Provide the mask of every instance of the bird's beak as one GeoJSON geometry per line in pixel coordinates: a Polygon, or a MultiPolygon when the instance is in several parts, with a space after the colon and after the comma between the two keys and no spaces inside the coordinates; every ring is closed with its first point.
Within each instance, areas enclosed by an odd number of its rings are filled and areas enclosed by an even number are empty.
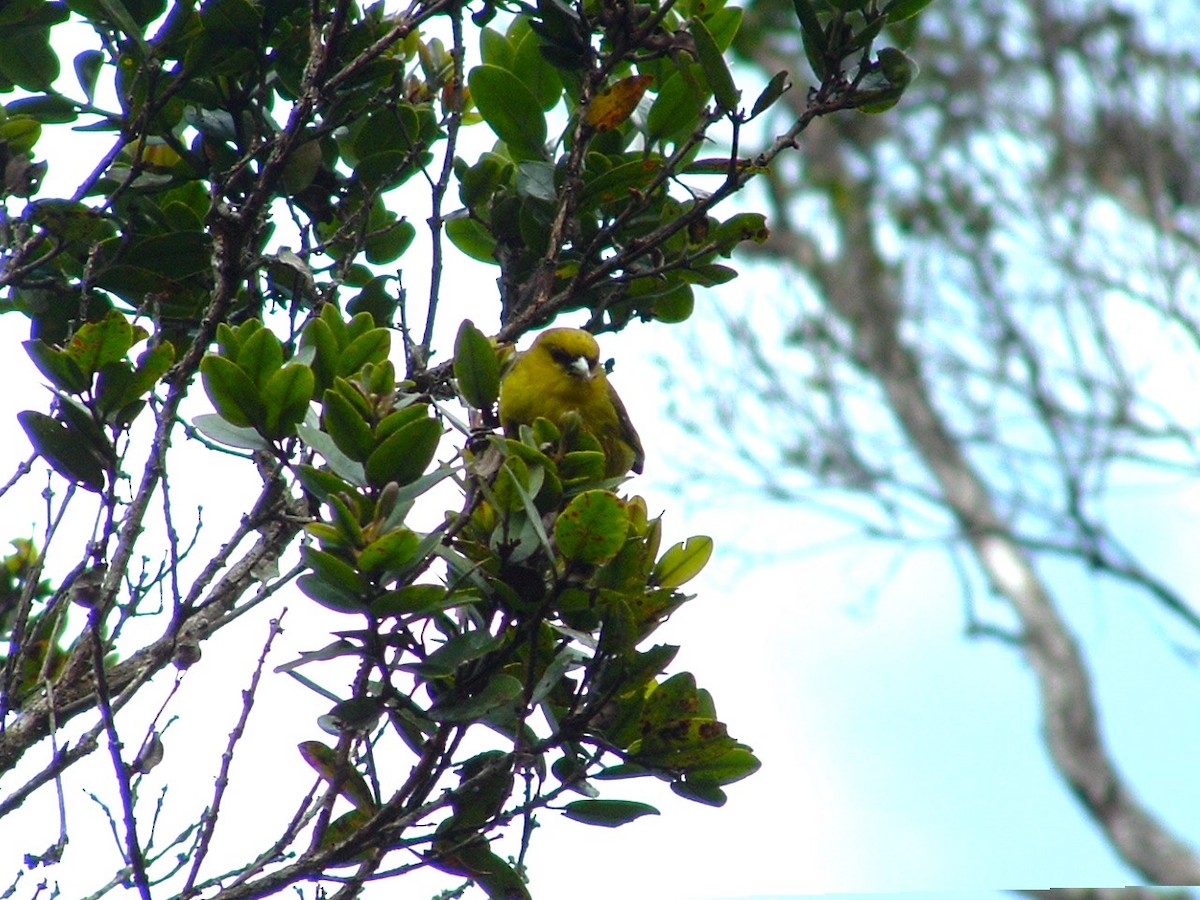
{"type": "Polygon", "coordinates": [[[589,379],[592,377],[592,370],[586,358],[582,357],[577,357],[570,363],[570,368],[576,373],[578,377],[589,379]]]}

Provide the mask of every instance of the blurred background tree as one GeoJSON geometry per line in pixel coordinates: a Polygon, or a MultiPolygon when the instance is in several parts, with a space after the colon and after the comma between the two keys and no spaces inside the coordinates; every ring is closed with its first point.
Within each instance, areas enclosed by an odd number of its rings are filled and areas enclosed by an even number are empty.
{"type": "MultiPolygon", "coordinates": [[[[1008,645],[1027,662],[1040,696],[1042,739],[1062,780],[1128,866],[1147,882],[1180,885],[1200,883],[1200,856],[1146,807],[1115,761],[1098,715],[1092,675],[1064,608],[1078,578],[1117,583],[1162,633],[1163,647],[1195,664],[1200,646],[1200,613],[1191,584],[1175,584],[1139,558],[1137,526],[1123,519],[1117,500],[1138,489],[1148,500],[1194,488],[1200,465],[1195,387],[1200,376],[1200,154],[1200,15],[1193,3],[946,0],[888,32],[922,67],[899,108],[883,115],[822,119],[806,135],[799,152],[766,175],[772,237],[762,247],[747,311],[720,312],[726,345],[712,339],[693,352],[707,367],[691,376],[716,398],[718,417],[707,419],[681,397],[672,412],[705,438],[714,456],[697,471],[726,470],[718,490],[749,489],[781,503],[823,509],[865,539],[892,541],[903,554],[940,546],[943,564],[961,578],[965,634],[1008,645]]],[[[735,46],[738,60],[768,76],[802,55],[800,36],[784,28],[792,7],[776,0],[755,0],[735,46]]]]}

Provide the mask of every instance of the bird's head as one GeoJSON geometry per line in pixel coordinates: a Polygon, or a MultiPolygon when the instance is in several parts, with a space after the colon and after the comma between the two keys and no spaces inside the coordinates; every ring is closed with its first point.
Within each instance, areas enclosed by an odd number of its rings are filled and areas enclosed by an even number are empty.
{"type": "Polygon", "coordinates": [[[569,328],[552,328],[540,334],[532,346],[531,350],[546,354],[569,375],[575,378],[590,380],[603,371],[599,365],[599,347],[594,337],[586,331],[569,328]]]}

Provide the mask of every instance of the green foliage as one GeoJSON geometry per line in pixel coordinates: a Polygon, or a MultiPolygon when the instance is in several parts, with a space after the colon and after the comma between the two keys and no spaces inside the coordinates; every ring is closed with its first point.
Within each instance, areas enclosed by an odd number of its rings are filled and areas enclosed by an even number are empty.
{"type": "Polygon", "coordinates": [[[131,363],[127,357],[133,347],[149,337],[145,329],[131,324],[121,312],[111,309],[100,321],[81,325],[63,350],[36,338],[23,343],[27,353],[55,392],[57,409],[53,416],[32,409],[18,413],[18,419],[35,449],[59,474],[93,492],[101,493],[114,474],[117,461],[113,438],[129,427],[145,406],[147,395],[170,367],[175,355],[171,344],[152,343],[131,363]]]}
{"type": "MultiPolygon", "coordinates": [[[[511,439],[491,432],[504,359],[516,338],[566,312],[581,312],[595,331],[687,320],[704,289],[732,281],[737,247],[770,237],[764,216],[716,209],[791,146],[811,118],[844,109],[881,110],[895,103],[917,69],[898,49],[871,50],[884,27],[917,14],[925,0],[858,3],[794,0],[805,48],[818,80],[805,116],[753,156],[746,123],[773,110],[792,82],[782,71],[743,109],[744,90],[725,58],[743,23],[740,7],[704,0],[628,6],[543,0],[510,8],[486,2],[472,12],[476,41],[458,4],[420,0],[413,7],[250,0],[15,0],[0,7],[0,126],[0,201],[5,203],[0,311],[20,311],[32,323],[25,349],[53,393],[49,411],[24,410],[18,418],[36,454],[101,510],[86,554],[57,592],[40,579],[41,557],[27,541],[2,562],[0,637],[10,643],[0,683],[0,721],[62,672],[95,674],[96,660],[69,639],[67,598],[88,610],[84,629],[110,658],[129,620],[170,621],[144,665],[188,667],[265,579],[262,601],[286,584],[268,573],[299,540],[298,592],[345,620],[336,642],[279,667],[331,702],[315,725],[337,741],[305,740],[298,749],[326,789],[301,878],[404,848],[499,897],[527,897],[522,858],[502,858],[493,847],[504,826],[553,808],[579,823],[613,828],[657,812],[649,806],[599,794],[623,777],[662,778],[678,795],[712,806],[760,763],[717,717],[712,699],[688,673],[667,674],[678,648],[652,641],[659,626],[692,597],[680,591],[710,559],[712,540],[696,536],[661,551],[664,524],[606,474],[601,445],[574,422],[538,420],[511,439]],[[208,447],[252,457],[265,486],[227,551],[254,529],[258,556],[219,560],[186,589],[169,497],[157,503],[189,388],[199,382],[213,410],[192,420],[208,447]],[[434,345],[444,271],[460,254],[496,267],[501,332],[494,337],[464,320],[451,354],[434,345]],[[68,196],[42,197],[44,136],[64,125],[113,141],[68,196]],[[161,508],[172,548],[158,575],[132,575],[148,510],[161,508]],[[406,295],[404,269],[427,224],[431,291],[424,310],[406,295]],[[52,47],[70,15],[98,37],[65,67],[52,47]],[[463,133],[475,130],[489,149],[467,159],[463,133]],[[431,515],[434,488],[457,499],[443,516],[431,515]],[[357,670],[348,686],[333,689],[348,662],[357,670]],[[152,608],[169,584],[173,603],[152,608]],[[409,201],[425,188],[427,208],[409,201]]],[[[74,682],[65,718],[99,703],[94,688],[74,682]]],[[[131,878],[148,895],[148,875],[131,865],[131,878]]]]}
{"type": "Polygon", "coordinates": [[[489,409],[496,403],[499,395],[500,370],[498,357],[490,341],[470,320],[464,320],[456,338],[454,362],[454,374],[460,394],[470,406],[480,410],[489,409]]]}
{"type": "MultiPolygon", "coordinates": [[[[538,747],[535,764],[555,773],[561,790],[596,792],[589,781],[623,765],[668,780],[680,794],[711,804],[723,786],[758,767],[750,749],[733,740],[689,675],[657,680],[675,648],[640,649],[664,620],[690,598],[677,588],[700,570],[712,549],[709,538],[694,538],[660,553],[661,521],[649,520],[641,498],[623,499],[604,486],[604,458],[593,437],[574,428],[563,433],[544,419],[523,430],[522,440],[493,438],[475,463],[475,498],[455,517],[452,540],[405,524],[414,501],[441,477],[420,478],[440,441],[441,427],[421,398],[398,390],[378,329],[361,314],[347,323],[327,309],[310,321],[301,340],[310,369],[336,373],[322,395],[319,427],[301,426],[296,434],[325,464],[301,466],[299,479],[323,511],[308,525],[299,587],[311,600],[339,613],[360,617],[364,629],[344,631],[333,653],[308,654],[288,670],[355,656],[394,675],[364,696],[339,702],[322,721],[331,733],[364,732],[397,697],[385,686],[403,673],[414,683],[403,702],[403,738],[418,754],[441,729],[483,723],[515,742],[508,751],[491,751],[466,763],[433,845],[440,867],[479,879],[486,873],[510,885],[483,835],[506,818],[516,747],[538,747]],[[535,730],[528,716],[537,708],[552,725],[548,733],[535,730]],[[421,577],[435,558],[446,566],[440,582],[421,577]],[[348,372],[346,356],[360,364],[348,372]]],[[[269,331],[253,320],[217,331],[218,350],[200,365],[215,406],[228,424],[240,426],[256,403],[266,416],[266,387],[291,365],[269,331]]],[[[497,353],[483,335],[464,323],[456,363],[461,382],[482,405],[495,397],[497,353]]],[[[306,742],[300,750],[321,776],[364,812],[376,808],[360,772],[319,742],[306,742]]],[[[608,800],[570,804],[565,813],[576,821],[613,827],[655,811],[646,805],[608,800]]],[[[330,847],[352,836],[365,819],[361,815],[331,827],[330,847]]]]}
{"type": "Polygon", "coordinates": [[[17,705],[38,691],[43,678],[53,678],[65,659],[65,649],[62,645],[65,624],[64,603],[53,609],[49,602],[53,592],[49,582],[41,578],[42,560],[34,541],[21,538],[10,541],[14,551],[0,560],[0,666],[14,665],[17,683],[13,692],[17,705]],[[19,649],[14,660],[10,655],[14,647],[19,649]]]}
{"type": "Polygon", "coordinates": [[[581,800],[568,803],[564,808],[565,817],[582,823],[607,827],[616,827],[635,820],[646,815],[659,815],[658,810],[647,804],[631,801],[609,800],[581,800]]]}
{"type": "Polygon", "coordinates": [[[216,410],[226,422],[236,427],[253,429],[268,442],[280,440],[291,435],[306,415],[317,382],[313,367],[294,361],[284,364],[284,349],[278,337],[255,320],[250,320],[235,330],[222,323],[219,329],[218,339],[223,351],[222,355],[210,354],[200,363],[204,387],[216,410]]]}
{"type": "Polygon", "coordinates": [[[871,47],[887,26],[895,26],[916,15],[933,0],[891,0],[881,7],[877,2],[843,3],[832,0],[793,0],[807,59],[813,71],[825,85],[845,83],[843,73],[847,61],[862,56],[850,83],[849,104],[867,113],[882,112],[894,106],[917,73],[917,66],[898,49],[889,47],[880,49],[874,59],[870,59],[871,47]]]}

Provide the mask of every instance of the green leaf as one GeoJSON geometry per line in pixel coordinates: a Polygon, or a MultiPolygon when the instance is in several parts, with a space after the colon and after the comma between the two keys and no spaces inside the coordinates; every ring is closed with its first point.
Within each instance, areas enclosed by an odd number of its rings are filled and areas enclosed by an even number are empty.
{"type": "Polygon", "coordinates": [[[381,363],[386,359],[390,349],[390,334],[386,328],[371,328],[355,338],[341,350],[337,362],[337,374],[345,377],[357,373],[366,362],[381,363]]]}
{"type": "Polygon", "coordinates": [[[726,725],[713,718],[695,714],[702,703],[697,695],[665,708],[654,704],[655,697],[648,698],[643,720],[638,726],[643,739],[633,756],[635,761],[654,767],[689,770],[693,767],[717,760],[740,745],[728,735],[726,725]]]}
{"type": "MultiPolygon", "coordinates": [[[[334,333],[323,318],[314,318],[305,327],[301,337],[300,348],[312,346],[317,354],[311,364],[316,378],[315,390],[323,391],[331,385],[336,374],[339,347],[334,333]]],[[[332,303],[325,308],[332,308],[332,303]]]]}
{"type": "Polygon", "coordinates": [[[353,567],[333,554],[306,545],[302,550],[302,561],[312,569],[312,574],[303,576],[297,581],[302,590],[312,598],[332,609],[347,612],[360,612],[366,610],[365,597],[367,586],[365,581],[353,567]]]}
{"type": "Polygon", "coordinates": [[[271,445],[253,428],[232,425],[221,416],[216,414],[203,414],[195,417],[192,423],[195,428],[203,434],[213,440],[228,446],[255,451],[271,451],[271,445]]]}
{"type": "MultiPolygon", "coordinates": [[[[125,360],[110,363],[103,367],[98,375],[94,392],[95,407],[106,423],[114,423],[114,413],[119,413],[125,405],[123,399],[127,391],[127,386],[133,381],[134,373],[132,365],[125,360]]],[[[137,397],[129,397],[135,407],[137,397]]],[[[130,411],[134,411],[131,406],[130,411]]]]}
{"type": "Polygon", "coordinates": [[[421,543],[420,537],[408,528],[401,528],[392,531],[378,538],[361,551],[357,560],[358,566],[363,573],[369,576],[389,571],[399,571],[409,566],[414,560],[414,556],[421,543]]]}
{"type": "Polygon", "coordinates": [[[143,330],[134,328],[122,313],[115,309],[109,311],[101,321],[84,325],[76,332],[65,351],[85,374],[93,374],[109,363],[124,359],[133,345],[146,334],[143,330]]]}
{"type": "Polygon", "coordinates": [[[6,121],[0,121],[0,139],[7,143],[10,155],[26,154],[30,153],[40,136],[41,130],[41,124],[31,117],[24,116],[10,118],[6,121]]]}
{"type": "Polygon", "coordinates": [[[70,12],[67,4],[62,2],[45,2],[45,0],[6,0],[0,7],[0,25],[10,30],[13,26],[40,27],[56,25],[67,21],[70,12]]]}
{"type": "Polygon", "coordinates": [[[728,52],[740,29],[743,16],[743,11],[739,6],[725,5],[711,15],[704,18],[705,24],[720,52],[724,53],[728,52]]]}
{"type": "Polygon", "coordinates": [[[601,490],[590,490],[576,496],[554,522],[554,538],[560,553],[568,560],[592,564],[601,564],[614,558],[624,543],[629,526],[629,515],[625,503],[612,492],[601,490]]]}
{"type": "MultiPolygon", "coordinates": [[[[393,170],[393,175],[398,175],[404,164],[410,162],[410,152],[420,140],[422,135],[422,109],[411,104],[397,103],[379,109],[360,121],[353,123],[350,128],[354,146],[346,148],[348,161],[355,163],[357,176],[363,178],[363,163],[378,157],[378,170],[376,176],[385,174],[387,169],[393,170]]],[[[373,177],[368,173],[367,181],[373,177]]]]}
{"type": "Polygon", "coordinates": [[[325,661],[346,656],[360,656],[364,654],[361,647],[344,638],[339,639],[319,650],[302,652],[295,660],[275,666],[274,672],[279,673],[290,672],[308,663],[325,661]]]}
{"type": "Polygon", "coordinates": [[[283,362],[283,351],[281,341],[268,328],[260,328],[253,333],[241,345],[234,360],[261,391],[267,382],[280,368],[283,362]]]}
{"type": "MultiPolygon", "coordinates": [[[[375,265],[383,265],[394,261],[406,251],[416,236],[416,228],[405,218],[368,235],[365,244],[367,261],[375,265]]],[[[377,317],[376,321],[387,321],[377,317]]]]}
{"type": "Polygon", "coordinates": [[[592,775],[594,780],[619,780],[645,776],[651,771],[645,767],[631,763],[614,765],[592,775]]]}
{"type": "Polygon", "coordinates": [[[0,76],[21,88],[31,92],[42,92],[50,90],[60,71],[58,57],[51,47],[49,28],[25,27],[5,27],[5,36],[0,42],[0,76]]]}
{"type": "Polygon", "coordinates": [[[343,613],[366,613],[368,609],[361,596],[349,591],[314,574],[304,574],[297,579],[297,585],[306,596],[330,610],[343,613]]]}
{"type": "Polygon", "coordinates": [[[352,485],[361,486],[366,485],[366,479],[362,464],[344,455],[331,436],[320,430],[301,423],[297,427],[297,433],[304,443],[322,456],[335,476],[352,485]]]}
{"type": "Polygon", "coordinates": [[[706,24],[701,19],[693,19],[689,29],[694,41],[699,62],[704,72],[706,80],[721,111],[727,114],[736,114],[740,95],[724,58],[706,24]]]}
{"type": "MultiPolygon", "coordinates": [[[[337,493],[353,493],[353,485],[327,469],[323,469],[307,464],[301,463],[296,469],[297,476],[304,488],[308,491],[319,501],[324,502],[337,493]]],[[[332,445],[327,435],[301,424],[297,430],[307,430],[319,434],[332,445]]],[[[335,445],[332,449],[341,456],[335,445]]],[[[358,465],[347,459],[347,464],[358,465]]]]}
{"type": "Polygon", "coordinates": [[[829,72],[825,58],[828,52],[828,45],[824,30],[817,15],[813,0],[793,0],[794,9],[802,31],[802,39],[808,59],[819,79],[824,79],[829,72]]]}
{"type": "Polygon", "coordinates": [[[253,333],[253,329],[244,332],[245,326],[249,326],[252,322],[258,324],[261,328],[261,323],[256,319],[251,319],[235,330],[224,322],[218,323],[215,336],[220,354],[235,361],[242,344],[242,340],[253,333]]]}
{"type": "Polygon", "coordinates": [[[713,540],[706,536],[697,536],[674,545],[666,551],[655,566],[650,577],[662,587],[671,588],[678,587],[695,577],[704,567],[711,557],[713,549],[713,540]]]}
{"type": "Polygon", "coordinates": [[[120,395],[108,400],[102,390],[100,398],[102,408],[106,411],[116,411],[131,402],[144,396],[169,370],[175,359],[175,348],[171,343],[165,341],[149,348],[139,355],[136,365],[129,380],[123,385],[120,395]]]}
{"type": "Polygon", "coordinates": [[[298,363],[289,363],[278,370],[270,377],[262,391],[262,398],[266,415],[263,432],[271,439],[279,439],[289,435],[295,425],[303,420],[311,402],[315,381],[314,375],[309,367],[298,363]]]}
{"type": "Polygon", "coordinates": [[[369,483],[380,488],[393,481],[401,485],[414,481],[423,474],[435,455],[442,433],[441,424],[435,418],[423,418],[404,426],[389,437],[372,452],[365,463],[365,472],[369,483]]]}
{"type": "Polygon", "coordinates": [[[554,108],[562,96],[563,84],[558,72],[550,65],[542,51],[541,41],[529,26],[527,20],[518,17],[509,30],[509,38],[515,48],[515,55],[511,66],[505,66],[525,84],[537,99],[542,109],[548,111],[554,108]]]}
{"type": "Polygon", "coordinates": [[[263,421],[263,404],[254,383],[238,365],[230,360],[210,353],[201,362],[202,380],[205,390],[217,411],[228,423],[241,427],[259,427],[263,421]]]}
{"type": "Polygon", "coordinates": [[[445,221],[446,234],[455,247],[469,257],[478,261],[493,265],[498,263],[494,253],[497,241],[486,226],[476,219],[472,218],[465,209],[449,215],[445,221]]]}
{"type": "Polygon", "coordinates": [[[90,379],[81,369],[69,353],[52,347],[41,340],[25,340],[23,347],[41,373],[46,376],[55,387],[65,392],[77,394],[85,390],[90,384],[90,379]]]}
{"type": "Polygon", "coordinates": [[[398,388],[394,365],[390,360],[385,360],[380,364],[372,364],[369,369],[364,366],[362,373],[363,383],[368,393],[378,398],[382,398],[395,396],[398,403],[400,399],[396,392],[398,388]]]}
{"type": "Polygon", "coordinates": [[[562,648],[550,662],[536,684],[530,700],[530,704],[538,704],[558,686],[567,672],[587,662],[589,656],[583,651],[575,647],[568,645],[562,648]]]}
{"type": "Polygon", "coordinates": [[[373,811],[376,807],[375,801],[366,781],[361,774],[346,763],[338,764],[336,751],[319,741],[306,741],[297,745],[302,757],[323,779],[332,785],[337,783],[339,793],[348,800],[359,810],[373,811]]]}
{"type": "Polygon", "coordinates": [[[497,401],[499,390],[499,363],[497,353],[490,340],[468,319],[461,323],[456,339],[453,368],[459,391],[468,404],[478,410],[487,410],[497,401]]]}
{"type": "MultiPolygon", "coordinates": [[[[351,494],[334,494],[327,497],[326,501],[330,507],[333,518],[333,524],[329,526],[337,537],[337,543],[343,546],[347,545],[361,548],[364,544],[364,536],[358,519],[356,510],[352,511],[349,505],[354,502],[351,494]]],[[[325,523],[311,523],[309,527],[325,523]]]]}
{"type": "Polygon", "coordinates": [[[36,451],[63,477],[95,493],[103,492],[105,483],[104,470],[100,462],[80,436],[61,421],[38,411],[27,410],[17,413],[18,420],[36,451]]]}
{"type": "Polygon", "coordinates": [[[211,265],[211,240],[204,231],[191,231],[156,235],[147,238],[133,245],[121,259],[125,263],[174,281],[208,272],[211,265]]]}
{"type": "Polygon", "coordinates": [[[5,111],[10,115],[26,115],[44,124],[63,124],[73,122],[78,118],[79,112],[75,102],[60,95],[46,94],[18,99],[5,105],[5,111]]]}
{"type": "Polygon", "coordinates": [[[411,584],[387,593],[372,604],[372,614],[381,618],[389,616],[396,617],[427,615],[478,600],[473,595],[459,594],[452,594],[440,585],[428,584],[411,584]]]}
{"type": "Polygon", "coordinates": [[[674,793],[681,797],[713,807],[721,807],[726,803],[727,797],[724,791],[718,786],[706,783],[700,783],[694,784],[687,781],[678,780],[671,783],[671,788],[674,793]]]}
{"type": "Polygon", "coordinates": [[[375,440],[382,441],[389,437],[405,425],[427,417],[429,412],[429,407],[426,403],[415,402],[389,413],[375,428],[375,440]]]}
{"type": "MultiPolygon", "coordinates": [[[[351,838],[365,826],[373,814],[371,810],[360,808],[354,808],[332,820],[325,829],[318,844],[318,849],[323,851],[335,847],[351,838]]],[[[370,856],[372,851],[363,851],[350,858],[349,862],[357,863],[361,862],[370,856]]]]}
{"type": "Polygon", "coordinates": [[[531,198],[551,203],[557,201],[557,192],[555,184],[555,167],[549,163],[540,161],[524,161],[517,166],[517,194],[523,198],[531,198]]]}
{"type": "Polygon", "coordinates": [[[646,122],[647,142],[651,144],[677,142],[690,135],[699,124],[706,97],[697,87],[694,80],[685,76],[683,72],[677,72],[667,77],[649,111],[646,122]]]}
{"type": "Polygon", "coordinates": [[[485,629],[479,629],[462,633],[451,638],[423,661],[410,667],[416,671],[426,675],[437,676],[450,675],[462,664],[482,657],[502,646],[507,638],[503,635],[493,635],[485,629]]]}
{"type": "Polygon", "coordinates": [[[514,47],[505,35],[491,28],[483,28],[480,35],[480,56],[483,63],[511,71],[514,57],[514,47]]]}
{"type": "Polygon", "coordinates": [[[294,195],[302,192],[312,184],[323,163],[323,157],[320,140],[310,140],[295,146],[289,155],[282,174],[283,185],[288,194],[294,195]]]}
{"type": "Polygon", "coordinates": [[[328,388],[323,394],[322,403],[323,410],[322,425],[342,453],[352,460],[363,463],[375,448],[375,440],[367,423],[358,409],[338,391],[328,388]]]}
{"type": "Polygon", "coordinates": [[[530,469],[520,456],[512,456],[506,460],[497,473],[489,499],[493,507],[502,512],[509,512],[524,508],[530,497],[530,469]]]}
{"type": "MultiPolygon", "coordinates": [[[[459,159],[454,169],[459,181],[459,196],[467,210],[479,210],[484,209],[499,187],[508,183],[513,169],[513,163],[501,155],[491,152],[485,152],[474,165],[469,167],[459,159]]],[[[466,210],[460,210],[451,216],[461,216],[466,214],[466,210]]]]}
{"type": "Polygon", "coordinates": [[[647,804],[632,801],[616,800],[579,800],[567,804],[563,809],[565,817],[585,824],[607,827],[617,827],[647,815],[660,815],[659,810],[647,804]]]}
{"type": "Polygon", "coordinates": [[[572,451],[565,454],[559,464],[558,471],[564,483],[571,484],[580,482],[593,482],[603,478],[605,473],[606,457],[602,451],[592,451],[572,451]]]}
{"type": "Polygon", "coordinates": [[[860,99],[856,107],[861,113],[878,114],[891,108],[898,102],[904,91],[919,72],[919,68],[915,62],[900,50],[886,46],[878,51],[876,64],[873,71],[863,80],[855,97],[860,99]]]}
{"type": "Polygon", "coordinates": [[[788,71],[782,71],[773,76],[756,99],[749,118],[755,118],[772,106],[779,97],[792,87],[788,71]]]}
{"type": "Polygon", "coordinates": [[[639,154],[638,158],[621,162],[593,176],[587,175],[580,201],[580,209],[586,209],[596,205],[620,204],[628,201],[632,193],[647,188],[659,175],[662,169],[663,158],[657,154],[649,154],[643,157],[639,154]]]}
{"type": "Polygon", "coordinates": [[[932,0],[893,0],[884,7],[882,11],[889,24],[894,24],[909,18],[917,14],[932,2],[932,0]]]}
{"type": "Polygon", "coordinates": [[[694,268],[677,273],[685,282],[697,284],[708,287],[724,284],[735,279],[738,274],[736,269],[718,264],[709,264],[705,265],[698,265],[694,268]]]}
{"type": "Polygon", "coordinates": [[[91,408],[68,396],[59,395],[59,416],[77,441],[86,447],[100,461],[102,466],[115,464],[116,458],[113,448],[91,408]]]}
{"type": "MultiPolygon", "coordinates": [[[[137,0],[69,0],[72,10],[92,20],[115,26],[117,30],[132,38],[141,38],[144,25],[161,14],[163,3],[148,3],[137,0]],[[151,7],[148,19],[145,7],[151,7]]],[[[144,49],[146,44],[142,40],[139,45],[144,49]]]]}
{"type": "Polygon", "coordinates": [[[493,677],[482,691],[458,702],[442,707],[435,707],[429,711],[429,718],[435,722],[450,723],[475,721],[499,707],[519,701],[523,691],[523,686],[520,680],[508,674],[500,674],[493,677]]]}
{"type": "Polygon", "coordinates": [[[538,100],[526,85],[512,73],[493,65],[482,65],[471,70],[468,79],[471,95],[484,119],[500,139],[516,154],[524,158],[544,159],[547,130],[545,115],[538,100]]]}
{"type": "Polygon", "coordinates": [[[646,310],[655,320],[667,323],[677,323],[685,321],[690,317],[694,309],[694,294],[692,288],[686,284],[681,284],[664,293],[657,296],[646,310]]]}
{"type": "Polygon", "coordinates": [[[325,580],[357,595],[364,594],[368,585],[352,565],[334,555],[310,546],[302,547],[302,560],[319,576],[325,580]]]}
{"type": "Polygon", "coordinates": [[[761,768],[761,761],[749,750],[743,747],[738,747],[728,751],[716,759],[688,767],[686,771],[686,780],[691,785],[711,785],[720,786],[733,783],[749,776],[761,768]]]}

